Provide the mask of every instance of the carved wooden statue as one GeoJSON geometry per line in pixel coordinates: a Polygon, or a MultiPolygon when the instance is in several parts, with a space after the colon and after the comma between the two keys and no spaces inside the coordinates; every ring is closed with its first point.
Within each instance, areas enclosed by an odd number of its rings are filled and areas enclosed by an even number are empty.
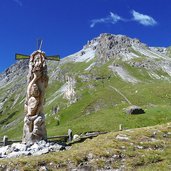
{"type": "Polygon", "coordinates": [[[44,52],[40,50],[42,45],[42,39],[38,50],[34,52],[29,56],[28,55],[16,54],[16,59],[19,60],[25,59],[29,59],[29,66],[28,81],[27,94],[25,104],[24,106],[25,110],[25,114],[23,132],[23,143],[30,144],[41,140],[45,140],[47,139],[47,135],[45,123],[45,116],[43,110],[44,101],[45,89],[47,88],[48,84],[47,67],[45,59],[46,60],[50,60],[59,61],[60,59],[59,55],[47,56],[46,57],[44,52]]]}
{"type": "Polygon", "coordinates": [[[47,136],[45,122],[45,118],[43,110],[44,99],[45,89],[46,89],[48,84],[47,67],[45,59],[45,55],[42,51],[38,50],[38,51],[33,52],[30,57],[29,65],[28,84],[27,91],[27,95],[25,103],[25,113],[26,113],[24,121],[23,136],[23,142],[26,143],[34,143],[34,142],[47,139],[47,136]]]}

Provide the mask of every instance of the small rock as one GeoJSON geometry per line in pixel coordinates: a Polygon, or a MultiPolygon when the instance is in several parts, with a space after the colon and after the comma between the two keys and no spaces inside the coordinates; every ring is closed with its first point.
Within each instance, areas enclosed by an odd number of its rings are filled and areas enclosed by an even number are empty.
{"type": "Polygon", "coordinates": [[[49,147],[50,151],[57,151],[65,149],[66,148],[61,145],[57,144],[54,145],[49,147]]]}
{"type": "Polygon", "coordinates": [[[27,147],[25,144],[17,143],[13,143],[11,146],[12,150],[15,151],[25,151],[27,147]]]}
{"type": "Polygon", "coordinates": [[[0,156],[4,156],[9,148],[9,146],[3,146],[5,147],[1,147],[0,150],[0,156]]]}
{"type": "Polygon", "coordinates": [[[45,146],[47,144],[46,141],[42,140],[41,142],[40,140],[37,144],[40,146],[45,146]]]}
{"type": "Polygon", "coordinates": [[[128,141],[129,139],[129,137],[128,136],[123,134],[120,134],[116,136],[116,139],[119,140],[124,141],[128,141]]]}
{"type": "Polygon", "coordinates": [[[48,147],[50,146],[50,143],[48,141],[45,146],[48,147]]]}
{"type": "Polygon", "coordinates": [[[121,158],[120,157],[120,155],[116,154],[115,153],[112,157],[112,158],[117,159],[121,158]]]}
{"type": "Polygon", "coordinates": [[[136,148],[141,149],[143,149],[145,147],[137,145],[136,148]]]}
{"type": "Polygon", "coordinates": [[[39,170],[40,171],[48,171],[47,167],[45,166],[41,166],[39,170]]]}
{"type": "Polygon", "coordinates": [[[80,136],[76,134],[73,136],[73,140],[77,140],[81,137],[80,136]]]}
{"type": "Polygon", "coordinates": [[[121,146],[121,149],[125,149],[125,146],[121,146]]]}
{"type": "Polygon", "coordinates": [[[34,151],[38,151],[40,148],[40,146],[36,143],[35,143],[28,149],[34,151]]]}
{"type": "Polygon", "coordinates": [[[144,114],[145,112],[141,107],[133,105],[134,106],[129,106],[129,107],[125,109],[125,112],[128,114],[144,114]]]}
{"type": "Polygon", "coordinates": [[[83,56],[86,52],[85,51],[81,51],[80,57],[81,56],[83,56]]]}
{"type": "Polygon", "coordinates": [[[90,152],[87,156],[87,157],[89,160],[93,159],[93,154],[91,153],[90,152]]]}
{"type": "Polygon", "coordinates": [[[26,151],[21,151],[15,152],[15,151],[7,155],[7,158],[15,158],[21,156],[26,156],[30,155],[30,152],[26,151]]]}
{"type": "Polygon", "coordinates": [[[33,156],[39,156],[37,155],[47,154],[49,152],[49,148],[44,148],[44,149],[37,151],[34,153],[33,152],[33,156]]]}

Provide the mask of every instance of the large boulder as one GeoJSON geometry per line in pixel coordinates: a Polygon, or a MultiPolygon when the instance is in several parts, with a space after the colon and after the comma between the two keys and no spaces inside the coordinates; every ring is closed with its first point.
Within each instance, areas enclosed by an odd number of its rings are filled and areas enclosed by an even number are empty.
{"type": "Polygon", "coordinates": [[[145,112],[142,108],[138,106],[132,105],[133,106],[129,106],[129,107],[125,109],[125,112],[128,114],[144,114],[145,112]]]}

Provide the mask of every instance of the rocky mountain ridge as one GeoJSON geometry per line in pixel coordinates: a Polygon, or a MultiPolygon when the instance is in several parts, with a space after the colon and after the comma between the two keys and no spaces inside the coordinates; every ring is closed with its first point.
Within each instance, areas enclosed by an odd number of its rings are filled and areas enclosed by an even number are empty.
{"type": "MultiPolygon", "coordinates": [[[[98,63],[104,64],[105,63],[111,59],[116,60],[118,59],[124,61],[129,61],[132,59],[137,59],[141,57],[140,54],[141,55],[148,60],[146,61],[149,62],[153,59],[161,58],[169,61],[170,63],[170,59],[167,55],[167,48],[163,47],[149,47],[145,44],[140,42],[141,41],[137,39],[133,39],[123,35],[116,35],[105,33],[104,33],[100,35],[100,36],[89,41],[87,43],[83,48],[83,49],[76,53],[61,59],[60,65],[67,62],[88,62],[96,57],[95,61],[98,63]]],[[[17,63],[13,65],[8,68],[2,73],[0,75],[0,83],[1,87],[6,84],[13,81],[18,75],[22,74],[27,75],[28,61],[29,60],[21,60],[16,62],[17,63]]],[[[138,63],[129,63],[138,67],[140,67],[138,63]]],[[[142,67],[145,67],[146,63],[144,65],[142,61],[142,67]]],[[[53,63],[57,64],[58,63],[52,62],[53,63]]],[[[48,73],[51,74],[53,73],[48,73]]]]}

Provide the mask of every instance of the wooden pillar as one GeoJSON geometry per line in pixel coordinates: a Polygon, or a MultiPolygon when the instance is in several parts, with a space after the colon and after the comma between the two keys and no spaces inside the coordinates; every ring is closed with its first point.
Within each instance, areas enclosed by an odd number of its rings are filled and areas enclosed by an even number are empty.
{"type": "Polygon", "coordinates": [[[119,131],[122,131],[123,129],[123,125],[121,124],[119,124],[119,131]]]}
{"type": "Polygon", "coordinates": [[[8,138],[9,137],[5,136],[3,138],[3,146],[9,145],[8,144],[8,138]]]}
{"type": "Polygon", "coordinates": [[[71,129],[68,129],[68,140],[69,142],[72,141],[73,138],[72,131],[71,129]]]}

